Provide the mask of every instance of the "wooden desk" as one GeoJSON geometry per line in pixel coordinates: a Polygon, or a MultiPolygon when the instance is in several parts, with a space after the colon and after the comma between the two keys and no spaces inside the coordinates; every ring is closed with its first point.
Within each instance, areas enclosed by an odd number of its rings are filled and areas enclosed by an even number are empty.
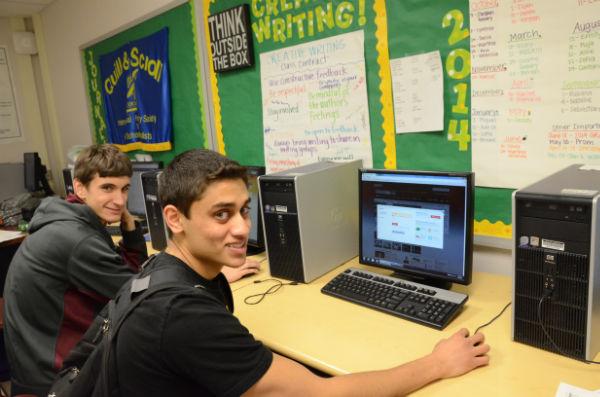
{"type": "MultiPolygon", "coordinates": [[[[0,242],[0,298],[3,294],[4,284],[8,269],[10,263],[14,255],[18,249],[22,241],[26,238],[26,234],[24,233],[7,240],[5,240],[0,242]]],[[[1,227],[0,231],[16,232],[16,228],[12,227],[8,228],[1,227]]]]}
{"type": "MultiPolygon", "coordinates": [[[[469,294],[469,300],[462,311],[443,332],[322,294],[319,290],[338,273],[351,266],[388,274],[385,270],[361,265],[356,258],[309,284],[282,287],[277,293],[267,296],[257,306],[243,303],[246,296],[266,291],[272,282],[254,284],[254,280],[270,278],[266,261],[260,273],[232,284],[235,303],[235,314],[254,336],[275,351],[330,374],[340,374],[388,368],[417,358],[430,352],[437,341],[450,335],[464,327],[473,332],[476,328],[492,319],[511,300],[512,284],[510,277],[485,273],[474,273],[471,286],[454,285],[453,290],[469,294]]],[[[511,341],[511,308],[483,331],[492,348],[490,365],[457,378],[444,380],[430,385],[413,394],[419,396],[554,396],[561,381],[592,390],[600,389],[600,366],[586,364],[522,344],[511,341]]],[[[600,353],[595,360],[600,360],[600,353]]]]}
{"type": "MultiPolygon", "coordinates": [[[[20,234],[8,239],[4,239],[4,236],[1,236],[0,237],[2,237],[2,241],[0,241],[0,248],[8,247],[10,246],[17,245],[17,246],[24,240],[27,235],[26,233],[20,233],[20,234]]],[[[0,232],[16,233],[19,231],[14,227],[0,227],[0,232]]]]}

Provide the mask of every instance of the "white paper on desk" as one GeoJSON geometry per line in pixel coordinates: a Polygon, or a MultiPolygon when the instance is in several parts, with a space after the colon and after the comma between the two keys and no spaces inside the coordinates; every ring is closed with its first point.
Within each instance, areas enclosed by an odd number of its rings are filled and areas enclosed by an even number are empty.
{"type": "Polygon", "coordinates": [[[5,241],[9,241],[11,240],[22,236],[22,233],[18,231],[8,231],[0,230],[0,243],[5,241]]]}
{"type": "Polygon", "coordinates": [[[395,114],[396,133],[406,133],[436,131],[442,131],[444,114],[443,97],[443,73],[439,51],[398,58],[390,60],[390,67],[392,79],[393,97],[394,110],[395,114]]]}
{"type": "Polygon", "coordinates": [[[555,397],[600,397],[600,390],[591,391],[561,382],[557,390],[555,397]]]}

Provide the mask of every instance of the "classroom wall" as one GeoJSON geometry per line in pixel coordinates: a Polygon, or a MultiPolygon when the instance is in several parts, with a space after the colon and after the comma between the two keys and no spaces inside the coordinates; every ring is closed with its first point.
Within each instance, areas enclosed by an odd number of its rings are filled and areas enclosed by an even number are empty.
{"type": "Polygon", "coordinates": [[[73,145],[92,144],[92,137],[81,54],[82,48],[106,38],[155,15],[159,14],[184,2],[180,0],[132,0],[124,1],[112,0],[100,1],[56,0],[39,14],[38,30],[43,37],[45,60],[43,64],[45,75],[47,97],[53,118],[50,124],[57,148],[53,154],[65,165],[67,152],[73,145]]]}
{"type": "MultiPolygon", "coordinates": [[[[45,111],[30,98],[27,105],[26,128],[36,134],[27,134],[24,142],[16,143],[12,146],[0,145],[0,159],[22,159],[22,152],[36,150],[45,158],[47,152],[61,168],[66,162],[66,153],[71,146],[78,144],[88,144],[92,142],[92,135],[86,97],[86,89],[80,52],[81,48],[91,45],[185,2],[181,0],[130,0],[123,2],[113,0],[99,1],[57,0],[33,18],[40,54],[40,73],[44,80],[43,87],[36,87],[32,82],[36,66],[28,66],[28,56],[16,56],[12,48],[11,30],[25,30],[18,20],[0,19],[0,43],[8,45],[15,78],[18,82],[18,99],[34,97],[40,90],[41,107],[48,107],[50,136],[44,140],[42,129],[43,120],[39,120],[39,114],[45,111]],[[24,78],[26,70],[30,70],[24,78]]],[[[474,265],[475,271],[486,271],[505,273],[510,269],[510,251],[478,246],[475,251],[474,265]]],[[[205,0],[195,2],[197,7],[205,0]]]]}
{"type": "Polygon", "coordinates": [[[26,30],[24,18],[0,18],[0,46],[7,46],[9,63],[11,69],[17,109],[20,121],[21,138],[14,141],[0,144],[0,158],[2,163],[23,163],[23,152],[37,151],[44,162],[48,160],[47,146],[44,134],[40,108],[34,73],[34,56],[28,55],[19,55],[14,52],[12,36],[13,32],[26,30]]]}

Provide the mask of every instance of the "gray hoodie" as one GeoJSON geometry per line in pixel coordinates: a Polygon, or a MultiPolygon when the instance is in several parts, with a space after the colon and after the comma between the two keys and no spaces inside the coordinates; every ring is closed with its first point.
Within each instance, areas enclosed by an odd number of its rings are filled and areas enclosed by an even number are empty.
{"type": "Polygon", "coordinates": [[[13,380],[19,384],[36,388],[49,388],[66,355],[79,340],[101,308],[138,269],[140,264],[147,258],[146,245],[139,226],[135,231],[123,233],[123,240],[117,248],[100,220],[89,206],[75,202],[69,202],[56,197],[44,199],[30,222],[29,235],[20,246],[9,267],[4,290],[5,307],[4,316],[4,336],[13,380]]]}

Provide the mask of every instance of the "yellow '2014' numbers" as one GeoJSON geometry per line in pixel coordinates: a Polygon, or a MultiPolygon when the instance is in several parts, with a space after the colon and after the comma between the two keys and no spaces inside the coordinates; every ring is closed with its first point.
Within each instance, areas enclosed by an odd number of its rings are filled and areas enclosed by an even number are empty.
{"type": "MultiPolygon", "coordinates": [[[[468,82],[457,82],[453,87],[453,90],[456,95],[456,103],[451,107],[452,115],[448,123],[448,140],[457,142],[459,147],[459,151],[464,151],[468,150],[468,145],[471,140],[471,136],[469,130],[468,108],[466,104],[468,88],[468,82]]],[[[449,53],[446,59],[445,66],[446,73],[452,80],[463,80],[469,78],[471,69],[470,51],[463,48],[454,48],[449,53]]],[[[455,9],[447,12],[442,19],[442,28],[453,27],[448,38],[449,45],[454,46],[469,37],[469,29],[463,27],[464,19],[462,11],[455,9]]]]}

